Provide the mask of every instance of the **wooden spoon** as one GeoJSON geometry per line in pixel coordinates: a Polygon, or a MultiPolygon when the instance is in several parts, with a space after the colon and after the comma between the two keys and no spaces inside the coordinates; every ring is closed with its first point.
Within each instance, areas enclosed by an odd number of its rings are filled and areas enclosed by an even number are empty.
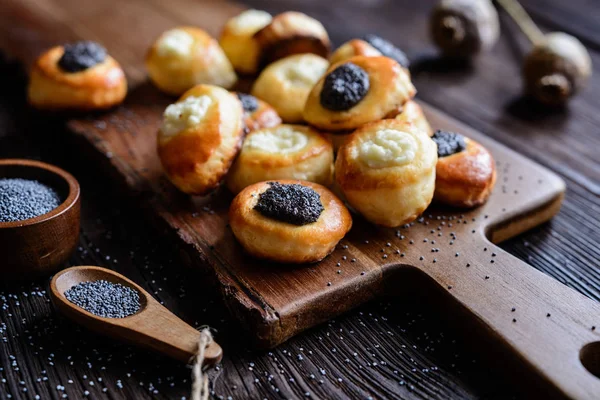
{"type": "MultiPolygon", "coordinates": [[[[180,319],[159,303],[141,287],[121,274],[108,269],[94,266],[79,266],[66,269],[56,274],[50,282],[50,296],[57,309],[71,319],[92,330],[108,336],[148,348],[187,363],[197,353],[200,332],[180,319]],[[103,280],[124,285],[137,290],[140,296],[141,309],[135,314],[124,318],[106,318],[97,316],[72,303],[66,299],[64,293],[79,282],[103,280]]],[[[204,365],[211,365],[219,362],[222,357],[222,348],[213,340],[205,352],[204,365]]]]}

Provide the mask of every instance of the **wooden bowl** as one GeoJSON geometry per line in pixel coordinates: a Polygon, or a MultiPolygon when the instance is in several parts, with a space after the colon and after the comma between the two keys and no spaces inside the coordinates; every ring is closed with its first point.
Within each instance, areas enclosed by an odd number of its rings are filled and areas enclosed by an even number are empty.
{"type": "Polygon", "coordinates": [[[64,201],[55,209],[45,214],[25,220],[10,222],[0,222],[0,279],[23,280],[49,274],[60,268],[68,259],[73,252],[78,242],[80,221],[80,187],[77,181],[72,175],[57,167],[39,161],[16,159],[0,160],[0,178],[19,178],[35,180],[54,188],[64,201]]]}

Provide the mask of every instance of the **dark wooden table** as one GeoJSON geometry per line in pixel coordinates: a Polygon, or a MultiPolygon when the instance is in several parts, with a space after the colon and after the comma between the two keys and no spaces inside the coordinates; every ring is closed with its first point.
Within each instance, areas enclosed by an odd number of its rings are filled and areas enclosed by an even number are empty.
{"type": "MultiPolygon", "coordinates": [[[[485,359],[485,349],[471,349],[469,337],[459,335],[451,322],[443,318],[433,305],[418,303],[406,298],[381,299],[301,335],[269,352],[253,350],[244,335],[197,273],[180,267],[172,244],[145,223],[135,200],[119,191],[100,165],[78,153],[78,143],[71,141],[59,117],[41,116],[25,107],[24,92],[26,77],[19,63],[4,59],[0,66],[0,157],[36,158],[56,164],[74,173],[82,185],[82,228],[80,245],[70,264],[107,265],[137,281],[174,312],[193,325],[213,325],[226,354],[221,366],[210,373],[215,398],[396,398],[419,399],[477,398],[494,399],[519,398],[510,380],[493,360],[485,359]]],[[[356,35],[375,31],[405,49],[413,61],[413,76],[420,98],[559,173],[569,184],[563,208],[553,221],[502,245],[505,249],[594,300],[600,299],[600,199],[600,165],[599,160],[600,76],[596,73],[584,93],[563,110],[547,111],[520,97],[519,61],[529,46],[511,22],[502,17],[502,37],[493,50],[470,65],[451,66],[438,60],[427,36],[427,13],[433,1],[388,0],[272,1],[251,0],[245,3],[274,12],[297,8],[322,20],[336,45],[356,35]]],[[[190,371],[185,365],[82,331],[55,313],[46,294],[47,279],[17,284],[0,283],[0,399],[51,399],[88,397],[115,399],[189,397],[190,371]]],[[[545,31],[561,30],[578,36],[590,50],[594,64],[600,66],[600,3],[589,0],[523,0],[524,5],[545,31]]],[[[17,34],[35,42],[28,13],[60,15],[64,7],[76,7],[77,2],[1,0],[0,9],[0,46],[7,51],[13,39],[4,28],[19,21],[17,34]]],[[[147,5],[172,18],[184,19],[185,10],[160,8],[158,1],[147,1],[147,5]]]]}

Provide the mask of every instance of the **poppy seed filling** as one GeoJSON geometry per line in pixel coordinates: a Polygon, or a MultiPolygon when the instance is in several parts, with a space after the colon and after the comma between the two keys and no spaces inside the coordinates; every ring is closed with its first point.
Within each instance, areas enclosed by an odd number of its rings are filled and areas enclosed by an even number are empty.
{"type": "Polygon", "coordinates": [[[62,70],[72,73],[82,71],[92,67],[104,61],[107,55],[106,49],[97,43],[92,41],[81,41],[70,44],[66,44],[64,47],[64,53],[57,63],[62,70]]]}
{"type": "Polygon", "coordinates": [[[248,94],[242,93],[237,93],[237,98],[241,101],[243,108],[245,112],[250,113],[254,112],[258,107],[258,100],[253,96],[248,94]]]}
{"type": "Polygon", "coordinates": [[[276,182],[269,182],[270,187],[261,194],[254,208],[264,216],[269,218],[299,226],[316,222],[324,210],[320,196],[315,190],[309,187],[298,184],[283,184],[276,182]]]}
{"type": "Polygon", "coordinates": [[[438,157],[445,157],[465,150],[466,146],[465,137],[462,135],[457,133],[439,130],[437,130],[432,137],[432,139],[437,145],[438,157]]]}
{"type": "Polygon", "coordinates": [[[382,55],[393,59],[399,63],[403,68],[408,68],[410,64],[408,58],[405,53],[390,42],[374,34],[367,34],[361,39],[368,43],[377,50],[382,53],[382,55]]]}
{"type": "Polygon", "coordinates": [[[348,62],[339,66],[326,76],[323,85],[320,96],[320,103],[325,108],[334,111],[343,111],[348,110],[360,102],[365,97],[369,90],[370,86],[369,76],[367,72],[356,64],[348,62]]]}

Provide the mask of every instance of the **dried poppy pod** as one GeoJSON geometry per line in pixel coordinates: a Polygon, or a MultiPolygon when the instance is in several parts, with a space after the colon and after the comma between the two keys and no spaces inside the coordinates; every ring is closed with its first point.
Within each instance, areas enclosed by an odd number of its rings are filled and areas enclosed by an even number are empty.
{"type": "Polygon", "coordinates": [[[499,20],[497,12],[490,0],[441,0],[433,10],[430,19],[430,31],[434,42],[444,55],[461,58],[473,56],[492,47],[496,42],[499,36],[499,20]]]}
{"type": "Polygon", "coordinates": [[[555,106],[564,104],[567,100],[583,87],[591,75],[592,71],[590,55],[579,40],[572,36],[561,32],[546,34],[543,41],[534,46],[533,50],[526,57],[523,68],[524,86],[525,91],[532,95],[543,104],[555,106]]]}

